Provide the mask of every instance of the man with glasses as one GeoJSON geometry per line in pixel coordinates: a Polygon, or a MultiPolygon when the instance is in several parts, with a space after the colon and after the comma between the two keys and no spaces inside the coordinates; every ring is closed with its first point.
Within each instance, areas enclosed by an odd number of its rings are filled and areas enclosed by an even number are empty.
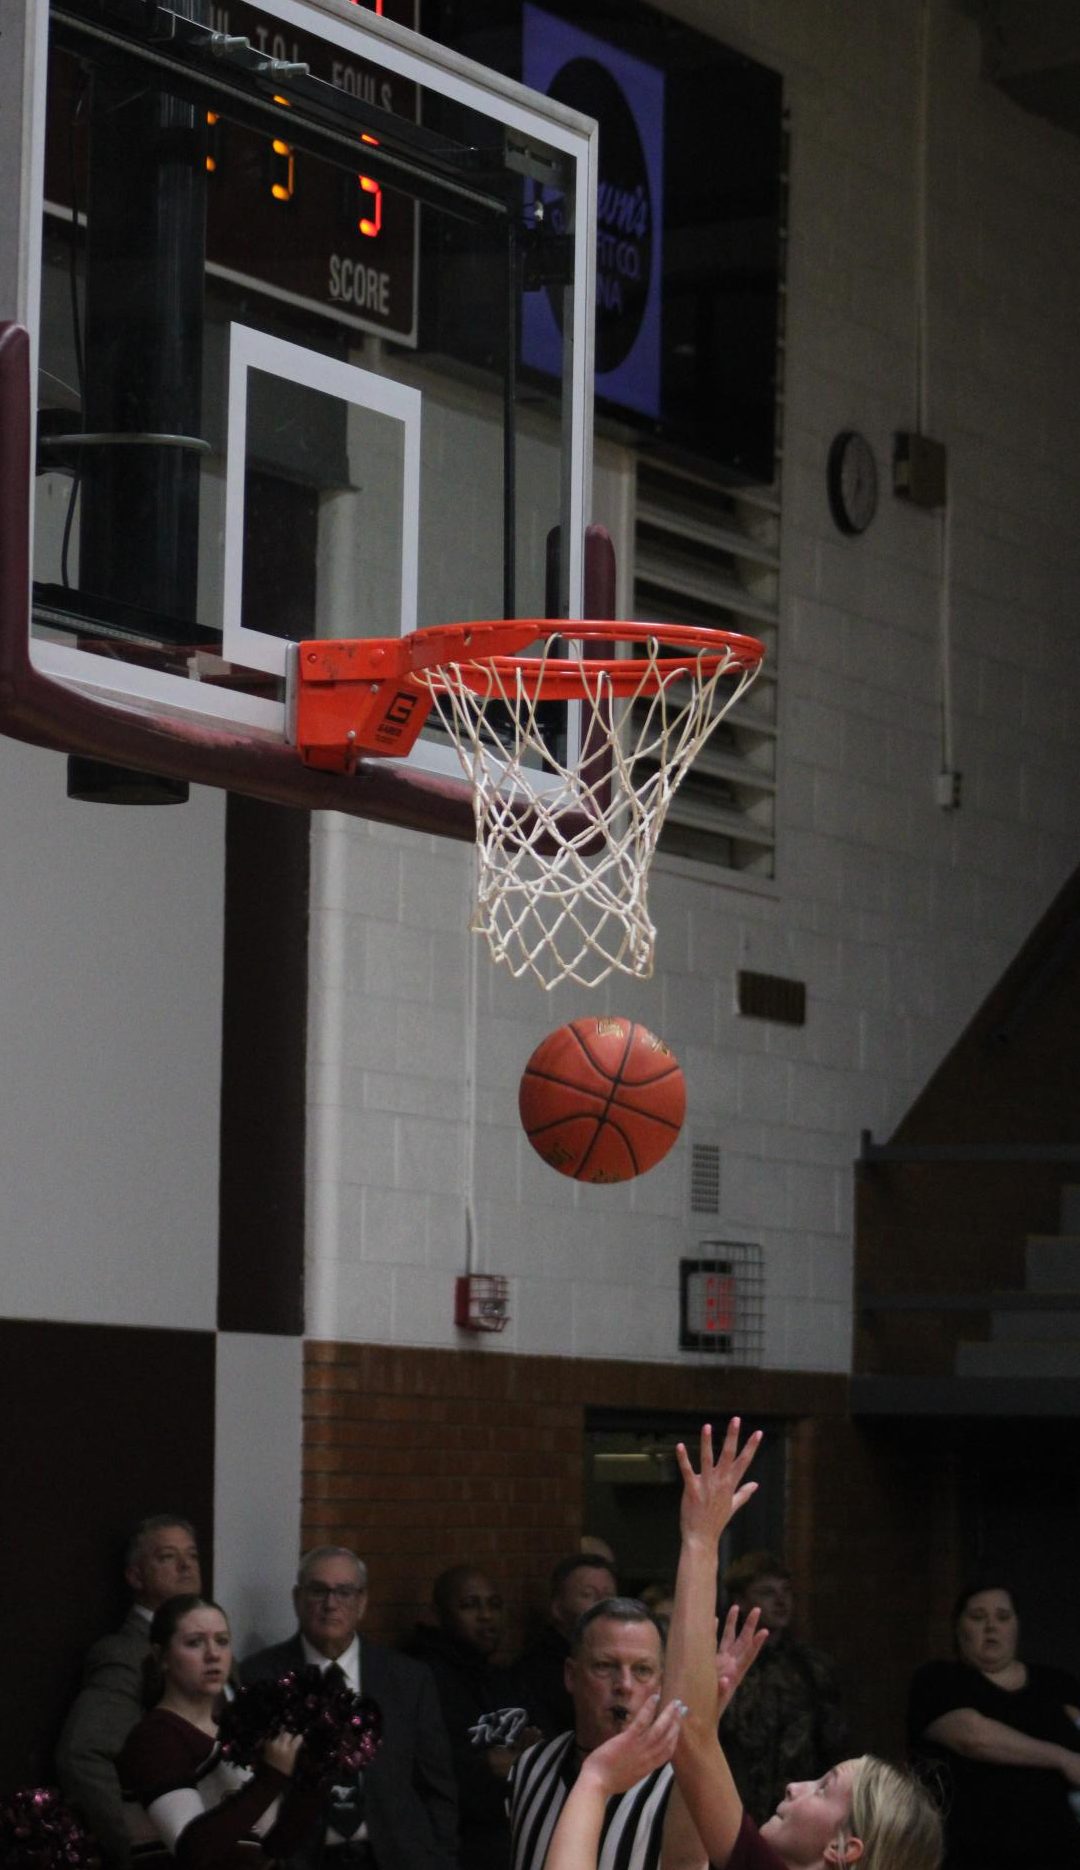
{"type": "Polygon", "coordinates": [[[384,1740],[372,1765],[345,1784],[332,1786],[318,1827],[290,1861],[290,1870],[457,1870],[457,1804],[450,1752],[431,1672],[423,1665],[358,1637],[358,1629],[368,1603],[367,1568],[350,1548],[323,1546],[305,1555],[292,1597],[299,1625],[294,1637],[256,1653],[240,1666],[240,1679],[246,1685],[313,1664],[376,1701],[382,1712],[384,1740]]]}

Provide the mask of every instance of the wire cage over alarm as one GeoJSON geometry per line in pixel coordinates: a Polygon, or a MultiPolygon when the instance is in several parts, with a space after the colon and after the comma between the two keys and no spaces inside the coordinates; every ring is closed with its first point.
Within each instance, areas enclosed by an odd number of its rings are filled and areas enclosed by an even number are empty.
{"type": "Polygon", "coordinates": [[[532,974],[547,990],[566,980],[593,987],[617,971],[642,980],[652,974],[656,932],[648,911],[648,872],[674,793],[706,739],[755,679],[765,652],[757,639],[716,630],[652,623],[535,620],[445,625],[391,642],[301,644],[298,661],[297,741],[303,755],[315,762],[406,750],[432,710],[455,747],[473,794],[477,839],[476,901],[471,927],[485,938],[492,957],[518,977],[532,974]],[[550,731],[547,703],[569,700],[581,703],[581,731],[576,758],[562,757],[550,731]],[[350,708],[347,689],[363,691],[350,708]],[[539,654],[519,653],[536,643],[539,654]]]}

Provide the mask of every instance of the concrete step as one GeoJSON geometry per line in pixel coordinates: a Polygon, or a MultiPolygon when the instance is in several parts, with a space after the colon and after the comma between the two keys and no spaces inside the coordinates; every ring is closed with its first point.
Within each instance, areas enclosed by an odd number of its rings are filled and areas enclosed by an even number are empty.
{"type": "Polygon", "coordinates": [[[1080,1379],[1080,1336],[1066,1340],[993,1340],[988,1342],[962,1343],[957,1346],[955,1372],[958,1377],[1007,1378],[1065,1378],[1080,1379]]]}
{"type": "Polygon", "coordinates": [[[990,1303],[990,1322],[991,1338],[997,1341],[1058,1340],[1080,1340],[1080,1294],[1047,1294],[1041,1296],[1057,1300],[1055,1306],[1044,1309],[994,1309],[992,1297],[990,1303]]]}
{"type": "Polygon", "coordinates": [[[1026,1286],[1029,1291],[1039,1292],[1080,1290],[1080,1232],[1056,1235],[1028,1235],[1026,1246],[1026,1286]]]}
{"type": "Polygon", "coordinates": [[[1061,1200],[1061,1215],[1060,1224],[1063,1233],[1080,1234],[1080,1184],[1069,1184],[1062,1189],[1061,1200]]]}

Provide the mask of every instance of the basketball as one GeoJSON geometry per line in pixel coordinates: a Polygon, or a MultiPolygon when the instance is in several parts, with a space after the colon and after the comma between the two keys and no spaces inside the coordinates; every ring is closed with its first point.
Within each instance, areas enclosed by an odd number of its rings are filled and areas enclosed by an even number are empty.
{"type": "Polygon", "coordinates": [[[519,1107],[522,1124],[532,1146],[549,1166],[574,1179],[593,1184],[615,1183],[636,1177],[658,1164],[677,1140],[685,1115],[686,1098],[684,1076],[670,1047],[641,1025],[621,1017],[606,1015],[575,1020],[548,1035],[531,1055],[520,1082],[519,1107]]]}

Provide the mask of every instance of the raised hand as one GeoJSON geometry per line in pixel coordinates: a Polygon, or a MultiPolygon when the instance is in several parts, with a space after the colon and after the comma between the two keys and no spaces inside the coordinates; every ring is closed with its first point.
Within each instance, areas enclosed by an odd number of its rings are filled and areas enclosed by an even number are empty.
{"type": "Polygon", "coordinates": [[[729,1423],[719,1456],[714,1460],[711,1425],[702,1426],[700,1442],[700,1472],[696,1473],[684,1444],[678,1444],[676,1451],[683,1483],[680,1523],[683,1540],[711,1542],[715,1546],[735,1513],[750,1499],[757,1488],[757,1482],[746,1482],[743,1478],[758,1450],[762,1439],[761,1431],[755,1431],[740,1450],[737,1445],[742,1421],[734,1416],[729,1423]]]}
{"type": "Polygon", "coordinates": [[[650,1697],[626,1728],[589,1753],[582,1766],[582,1773],[601,1785],[606,1798],[627,1790],[672,1758],[677,1744],[682,1720],[687,1710],[681,1701],[673,1700],[658,1714],[660,1695],[650,1697]]]}
{"type": "Polygon", "coordinates": [[[755,1605],[747,1614],[740,1630],[738,1626],[738,1606],[732,1606],[727,1615],[716,1656],[716,1666],[718,1701],[717,1718],[721,1716],[729,1705],[742,1681],[757,1658],[768,1639],[769,1631],[759,1627],[760,1611],[755,1605]]]}

